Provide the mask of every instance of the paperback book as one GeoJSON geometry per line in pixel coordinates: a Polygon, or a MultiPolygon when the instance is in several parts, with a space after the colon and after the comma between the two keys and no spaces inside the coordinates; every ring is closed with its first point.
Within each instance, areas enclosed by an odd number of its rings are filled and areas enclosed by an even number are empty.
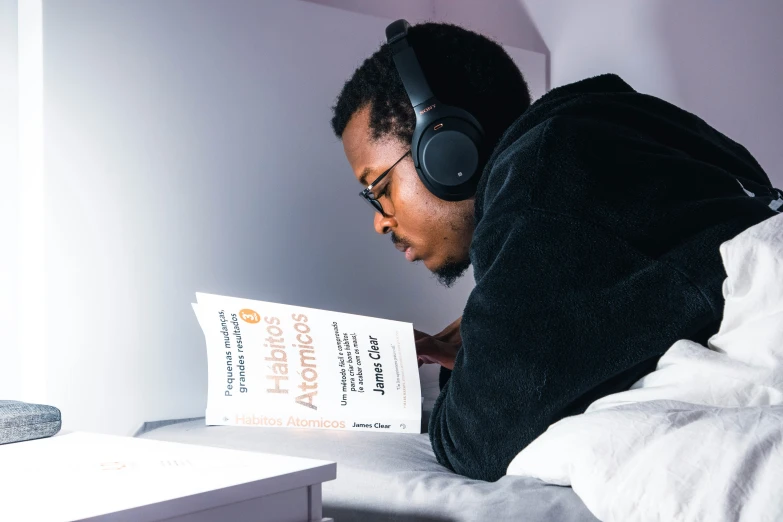
{"type": "Polygon", "coordinates": [[[197,293],[197,303],[192,305],[205,336],[208,364],[208,397],[205,422],[209,425],[231,425],[421,433],[421,393],[413,327],[408,323],[304,307],[202,293],[197,293]]]}

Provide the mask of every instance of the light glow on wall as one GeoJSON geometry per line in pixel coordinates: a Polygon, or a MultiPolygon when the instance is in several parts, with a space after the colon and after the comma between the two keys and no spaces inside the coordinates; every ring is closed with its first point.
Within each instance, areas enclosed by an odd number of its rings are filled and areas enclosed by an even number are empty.
{"type": "Polygon", "coordinates": [[[43,61],[42,0],[18,0],[18,73],[19,89],[18,94],[19,148],[18,168],[19,176],[19,209],[17,254],[18,258],[18,271],[17,288],[18,346],[22,353],[22,363],[19,369],[22,381],[22,399],[28,402],[46,403],[46,363],[45,220],[45,195],[43,141],[43,61]]]}

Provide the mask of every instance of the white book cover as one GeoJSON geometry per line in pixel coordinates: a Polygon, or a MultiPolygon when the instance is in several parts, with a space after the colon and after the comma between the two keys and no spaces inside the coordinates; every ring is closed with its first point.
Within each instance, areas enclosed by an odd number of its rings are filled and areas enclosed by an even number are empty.
{"type": "Polygon", "coordinates": [[[206,419],[207,425],[225,425],[379,431],[384,432],[421,433],[421,393],[413,327],[408,323],[304,307],[202,293],[197,293],[197,303],[193,307],[205,336],[208,361],[208,396],[206,419]]]}

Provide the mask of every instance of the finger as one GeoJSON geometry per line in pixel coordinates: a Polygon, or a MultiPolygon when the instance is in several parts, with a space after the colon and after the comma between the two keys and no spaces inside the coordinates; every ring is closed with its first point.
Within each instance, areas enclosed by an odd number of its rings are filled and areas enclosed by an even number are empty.
{"type": "Polygon", "coordinates": [[[421,363],[422,364],[433,364],[435,363],[440,364],[440,361],[436,358],[432,356],[419,354],[418,359],[421,363]]]}
{"type": "Polygon", "coordinates": [[[414,329],[414,336],[415,340],[423,339],[431,336],[423,332],[414,329]]]}

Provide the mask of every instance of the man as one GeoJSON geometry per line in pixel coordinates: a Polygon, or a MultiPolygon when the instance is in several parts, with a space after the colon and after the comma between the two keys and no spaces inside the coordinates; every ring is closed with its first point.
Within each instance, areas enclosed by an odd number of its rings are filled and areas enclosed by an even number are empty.
{"type": "Polygon", "coordinates": [[[456,201],[440,200],[420,179],[409,152],[417,119],[387,43],[355,70],[337,99],[332,124],[356,177],[376,202],[375,231],[388,235],[409,261],[420,261],[448,287],[472,264],[476,284],[459,319],[437,337],[416,334],[420,362],[435,362],[452,371],[442,370],[442,388],[429,422],[429,436],[438,461],[462,475],[496,481],[516,454],[558,419],[583,412],[594,399],[625,389],[654,368],[660,355],[679,338],[703,342],[718,329],[723,307],[722,286],[725,275],[717,247],[750,226],[775,214],[782,197],[749,152],[693,115],[659,99],[637,93],[617,76],[607,75],[556,88],[531,105],[525,80],[503,49],[491,40],[455,26],[429,23],[411,27],[406,36],[434,93],[442,103],[466,109],[481,123],[490,151],[473,197],[456,201]]]}

